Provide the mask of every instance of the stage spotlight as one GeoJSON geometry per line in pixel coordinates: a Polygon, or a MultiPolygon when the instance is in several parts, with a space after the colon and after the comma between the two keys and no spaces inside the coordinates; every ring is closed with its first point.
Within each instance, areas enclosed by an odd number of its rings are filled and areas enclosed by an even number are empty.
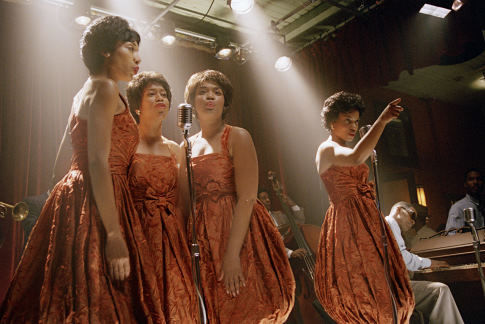
{"type": "Polygon", "coordinates": [[[254,6],[254,0],[228,0],[228,4],[235,13],[240,15],[249,13],[252,9],[254,6]]]}
{"type": "Polygon", "coordinates": [[[454,11],[458,11],[464,4],[464,2],[460,0],[454,0],[452,6],[452,10],[454,11]]]}
{"type": "Polygon", "coordinates": [[[160,21],[161,38],[161,42],[166,46],[171,46],[175,43],[176,39],[175,34],[175,26],[173,22],[168,20],[167,20],[160,21]]]}
{"type": "Polygon", "coordinates": [[[224,60],[229,60],[232,56],[234,52],[234,46],[231,46],[231,43],[226,38],[222,37],[217,37],[216,42],[217,43],[215,56],[217,59],[224,60]]]}
{"type": "Polygon", "coordinates": [[[91,6],[90,1],[82,1],[78,0],[73,3],[74,17],[74,19],[75,23],[81,26],[87,26],[91,21],[91,6]]]}
{"type": "Polygon", "coordinates": [[[81,16],[78,16],[74,19],[77,24],[81,26],[86,26],[91,22],[91,18],[87,16],[83,15],[79,15],[81,16]]]}
{"type": "Polygon", "coordinates": [[[437,17],[442,18],[446,17],[451,10],[449,9],[444,8],[428,4],[424,4],[422,8],[420,9],[419,13],[425,14],[437,17]]]}
{"type": "Polygon", "coordinates": [[[241,46],[237,46],[234,51],[233,59],[237,64],[242,65],[246,63],[248,59],[249,51],[248,49],[244,48],[241,46]]]}
{"type": "Polygon", "coordinates": [[[274,67],[277,71],[282,72],[288,71],[291,67],[292,65],[292,61],[290,57],[286,56],[280,56],[275,62],[274,67]]]}
{"type": "Polygon", "coordinates": [[[218,59],[223,60],[228,60],[232,57],[233,51],[231,48],[227,47],[219,47],[216,49],[216,53],[215,57],[218,59]]]}
{"type": "Polygon", "coordinates": [[[161,40],[164,45],[169,46],[173,45],[175,43],[176,39],[176,37],[168,34],[168,35],[163,36],[161,40]]]}

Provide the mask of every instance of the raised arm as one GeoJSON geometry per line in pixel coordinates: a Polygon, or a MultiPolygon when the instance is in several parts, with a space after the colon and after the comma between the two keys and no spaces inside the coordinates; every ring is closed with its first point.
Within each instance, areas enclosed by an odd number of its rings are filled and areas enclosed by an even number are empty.
{"type": "Polygon", "coordinates": [[[94,80],[86,95],[85,102],[88,106],[88,153],[89,173],[93,194],[99,213],[107,234],[106,250],[106,257],[111,276],[116,280],[123,280],[129,276],[130,268],[128,250],[120,230],[119,215],[115,203],[112,177],[108,160],[111,146],[111,134],[113,121],[113,117],[117,109],[119,100],[118,89],[114,81],[108,80],[94,80]]]}
{"type": "Polygon", "coordinates": [[[243,275],[240,260],[240,251],[246,236],[248,229],[254,205],[257,197],[258,179],[258,165],[256,151],[250,134],[244,129],[234,127],[231,136],[232,149],[235,177],[237,200],[233,216],[229,239],[225,251],[220,280],[224,279],[224,281],[227,293],[235,296],[239,294],[240,285],[245,286],[245,279],[243,275]]]}
{"type": "Polygon", "coordinates": [[[326,141],[321,144],[317,151],[316,158],[316,164],[319,175],[321,174],[333,165],[338,166],[350,166],[362,164],[369,157],[376,145],[386,125],[392,120],[397,118],[403,109],[399,104],[402,100],[398,98],[389,103],[364,137],[359,141],[353,149],[341,146],[332,141],[326,141]]]}

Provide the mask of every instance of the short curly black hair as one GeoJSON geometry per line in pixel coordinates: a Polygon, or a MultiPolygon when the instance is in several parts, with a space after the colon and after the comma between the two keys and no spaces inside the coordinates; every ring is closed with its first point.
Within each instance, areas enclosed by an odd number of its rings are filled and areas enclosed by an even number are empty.
{"type": "Polygon", "coordinates": [[[144,71],[135,75],[128,85],[127,90],[127,96],[130,110],[138,124],[139,122],[139,117],[134,111],[140,108],[143,96],[143,93],[146,87],[153,84],[161,85],[165,90],[167,97],[169,101],[169,108],[171,104],[172,95],[170,86],[164,76],[160,73],[155,72],[151,71],[144,71]]]}
{"type": "Polygon", "coordinates": [[[326,129],[331,130],[331,124],[338,119],[339,113],[347,113],[356,110],[359,112],[359,116],[361,116],[365,110],[365,106],[362,99],[360,95],[347,92],[341,91],[332,95],[325,100],[324,105],[321,111],[322,124],[326,129]]]}
{"type": "Polygon", "coordinates": [[[126,20],[117,16],[106,16],[94,20],[85,30],[80,40],[81,58],[91,74],[97,74],[102,70],[105,58],[102,54],[105,53],[112,53],[120,43],[129,42],[133,42],[140,43],[140,34],[131,28],[126,20]]]}
{"type": "Polygon", "coordinates": [[[480,174],[480,178],[482,178],[482,172],[477,168],[471,167],[473,168],[469,168],[465,171],[464,176],[464,182],[466,182],[468,178],[469,173],[474,172],[478,173],[480,174]]]}
{"type": "Polygon", "coordinates": [[[210,81],[215,83],[219,85],[223,93],[224,97],[224,110],[222,116],[223,120],[227,114],[231,105],[233,96],[233,87],[229,79],[221,72],[213,70],[203,70],[205,71],[198,72],[192,75],[189,79],[186,86],[184,94],[184,98],[186,102],[194,106],[194,100],[196,91],[199,85],[206,81],[210,81]]]}

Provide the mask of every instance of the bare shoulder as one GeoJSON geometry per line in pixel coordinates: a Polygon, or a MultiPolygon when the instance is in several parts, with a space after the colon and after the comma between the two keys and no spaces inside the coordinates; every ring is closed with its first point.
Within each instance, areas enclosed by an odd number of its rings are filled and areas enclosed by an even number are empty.
{"type": "Polygon", "coordinates": [[[331,166],[332,162],[331,156],[333,156],[335,152],[336,146],[338,146],[338,144],[328,139],[321,143],[317,150],[315,161],[318,173],[321,174],[324,172],[331,166]]]}
{"type": "Polygon", "coordinates": [[[334,142],[327,139],[320,144],[317,150],[317,157],[321,156],[330,151],[334,151],[336,147],[338,144],[334,142]]]}
{"type": "Polygon", "coordinates": [[[231,126],[232,128],[230,135],[230,140],[233,142],[241,142],[252,141],[252,138],[250,134],[246,129],[239,127],[235,126],[231,126]]]}
{"type": "Polygon", "coordinates": [[[104,78],[98,77],[100,78],[93,78],[88,80],[85,85],[86,87],[86,92],[89,94],[93,93],[100,94],[109,95],[113,95],[117,96],[119,91],[116,82],[108,78],[104,78]]]}

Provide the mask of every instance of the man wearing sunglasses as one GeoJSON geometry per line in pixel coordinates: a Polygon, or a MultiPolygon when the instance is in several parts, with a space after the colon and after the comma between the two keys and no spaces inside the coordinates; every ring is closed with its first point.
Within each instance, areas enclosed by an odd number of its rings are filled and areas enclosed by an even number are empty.
{"type": "MultiPolygon", "coordinates": [[[[411,284],[415,297],[415,309],[421,312],[424,316],[427,323],[451,324],[458,323],[464,323],[448,286],[444,283],[425,281],[415,281],[411,280],[411,284]]],[[[434,268],[449,267],[448,263],[445,261],[432,260],[427,258],[423,258],[408,251],[402,236],[402,234],[408,231],[414,226],[417,216],[417,212],[413,205],[409,203],[401,201],[393,205],[390,215],[385,218],[391,229],[398,245],[407,268],[410,271],[415,271],[427,268],[434,268]]]]}

